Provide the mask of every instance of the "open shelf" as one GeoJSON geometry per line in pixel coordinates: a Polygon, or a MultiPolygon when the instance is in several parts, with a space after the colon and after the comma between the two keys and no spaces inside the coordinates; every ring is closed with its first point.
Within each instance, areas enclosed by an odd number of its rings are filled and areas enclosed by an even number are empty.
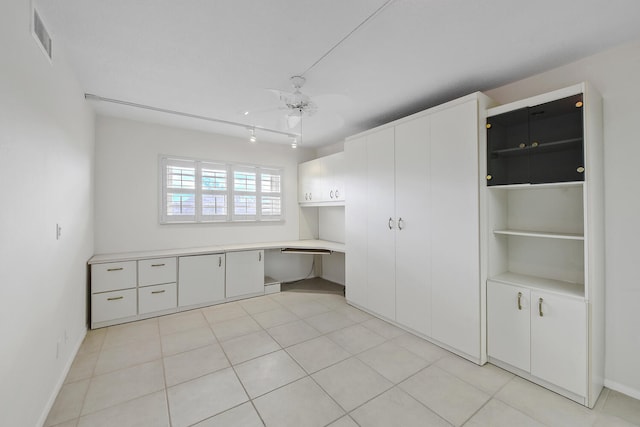
{"type": "Polygon", "coordinates": [[[577,138],[573,138],[543,143],[539,143],[539,145],[535,146],[530,145],[522,148],[516,147],[494,150],[490,152],[491,155],[498,156],[504,156],[523,155],[528,154],[528,151],[534,150],[553,151],[571,148],[571,146],[582,142],[583,140],[582,136],[577,138]]]}
{"type": "Polygon", "coordinates": [[[530,189],[545,189],[562,188],[583,186],[584,182],[582,181],[570,181],[566,182],[552,183],[532,184],[528,183],[522,184],[511,184],[501,185],[487,186],[491,190],[507,190],[530,189]]]}
{"type": "Polygon", "coordinates": [[[520,230],[504,229],[499,230],[493,230],[493,233],[496,234],[517,236],[532,237],[553,239],[576,240],[584,240],[584,235],[580,234],[567,233],[547,232],[541,232],[520,230]]]}
{"type": "Polygon", "coordinates": [[[584,283],[573,283],[533,276],[524,275],[510,272],[505,272],[489,278],[489,280],[517,286],[525,287],[534,290],[540,290],[578,298],[584,298],[584,283]]]}

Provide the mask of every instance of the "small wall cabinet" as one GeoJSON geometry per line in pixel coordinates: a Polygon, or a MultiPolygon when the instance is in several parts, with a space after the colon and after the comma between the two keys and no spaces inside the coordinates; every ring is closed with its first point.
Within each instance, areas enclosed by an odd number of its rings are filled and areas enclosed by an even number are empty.
{"type": "Polygon", "coordinates": [[[487,240],[483,243],[487,256],[487,350],[490,361],[590,407],[594,405],[603,386],[604,367],[604,261],[602,112],[600,95],[586,83],[487,110],[487,240]]]}
{"type": "Polygon", "coordinates": [[[344,174],[344,152],[334,154],[298,164],[298,200],[300,205],[309,206],[329,206],[344,205],[345,197],[344,174]]]}

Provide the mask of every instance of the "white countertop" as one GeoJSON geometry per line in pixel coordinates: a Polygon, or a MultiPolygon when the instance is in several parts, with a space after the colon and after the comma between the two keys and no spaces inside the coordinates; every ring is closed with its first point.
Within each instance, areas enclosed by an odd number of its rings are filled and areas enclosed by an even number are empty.
{"type": "Polygon", "coordinates": [[[182,249],[175,249],[148,251],[106,254],[97,254],[88,260],[88,264],[97,264],[111,262],[118,262],[144,259],[168,257],[209,254],[249,250],[290,248],[299,249],[319,249],[345,253],[345,244],[341,243],[323,240],[294,240],[292,241],[264,242],[258,243],[235,244],[182,249]]]}

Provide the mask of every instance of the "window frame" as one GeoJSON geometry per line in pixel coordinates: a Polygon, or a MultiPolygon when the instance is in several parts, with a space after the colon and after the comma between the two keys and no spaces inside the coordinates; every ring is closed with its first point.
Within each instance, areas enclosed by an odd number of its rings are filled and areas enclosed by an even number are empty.
{"type": "MultiPolygon", "coordinates": [[[[176,224],[255,223],[263,223],[284,222],[285,218],[284,205],[284,174],[285,170],[283,167],[242,163],[235,163],[167,155],[160,155],[158,163],[159,187],[159,224],[164,225],[176,224]],[[195,215],[168,215],[168,196],[172,190],[168,185],[167,168],[172,165],[194,168],[195,183],[193,191],[195,199],[195,215]],[[226,190],[203,189],[203,169],[207,171],[207,167],[226,171],[226,190]],[[203,196],[210,195],[224,196],[226,200],[226,214],[205,215],[203,196]],[[235,190],[235,172],[255,173],[255,191],[235,190]],[[255,200],[255,214],[243,214],[237,213],[235,200],[236,196],[253,196],[255,200]],[[273,192],[263,192],[261,179],[263,175],[272,175],[279,176],[279,191],[273,192]],[[262,203],[264,197],[272,197],[279,198],[279,214],[275,215],[263,214],[262,203]]],[[[185,193],[189,190],[175,189],[179,193],[185,193]]]]}

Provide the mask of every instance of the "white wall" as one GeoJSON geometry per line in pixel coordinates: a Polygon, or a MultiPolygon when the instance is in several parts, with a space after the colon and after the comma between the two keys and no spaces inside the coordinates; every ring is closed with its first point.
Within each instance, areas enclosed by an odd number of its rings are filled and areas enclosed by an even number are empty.
{"type": "Polygon", "coordinates": [[[287,145],[263,144],[249,144],[247,140],[195,131],[103,116],[98,116],[96,127],[96,179],[95,253],[104,253],[194,247],[224,244],[298,239],[302,228],[299,222],[299,209],[297,201],[297,164],[310,158],[315,153],[308,149],[293,149],[287,145]],[[161,154],[242,163],[270,165],[284,167],[284,179],[283,184],[285,221],[280,223],[250,224],[159,224],[159,182],[158,159],[161,154]]]}
{"type": "Polygon", "coordinates": [[[2,188],[2,199],[0,213],[0,334],[2,338],[0,356],[0,426],[36,426],[43,422],[86,330],[86,262],[93,252],[93,114],[84,101],[83,94],[54,39],[54,60],[51,64],[40,50],[30,32],[30,6],[27,0],[3,0],[0,10],[0,181],[2,188]],[[56,222],[63,227],[60,241],[55,238],[56,222]],[[61,343],[59,357],[55,358],[58,339],[61,343]]]}
{"type": "Polygon", "coordinates": [[[638,130],[640,115],[640,41],[610,50],[535,76],[486,92],[491,97],[502,104],[584,81],[590,81],[603,96],[605,162],[606,312],[605,385],[640,399],[640,334],[637,329],[640,324],[640,280],[638,274],[640,231],[640,200],[637,173],[640,156],[640,138],[638,130]]]}

